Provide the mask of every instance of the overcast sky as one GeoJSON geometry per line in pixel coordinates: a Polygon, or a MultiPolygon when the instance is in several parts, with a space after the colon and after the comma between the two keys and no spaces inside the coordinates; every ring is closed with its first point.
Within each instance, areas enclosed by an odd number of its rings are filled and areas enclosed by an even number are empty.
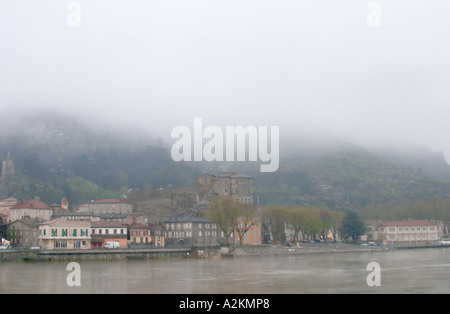
{"type": "Polygon", "coordinates": [[[450,1],[446,0],[192,0],[73,0],[80,7],[80,26],[69,26],[67,20],[73,16],[67,5],[72,1],[56,0],[0,0],[0,112],[3,116],[10,108],[26,110],[53,107],[101,122],[116,121],[122,125],[138,125],[165,139],[169,139],[172,128],[178,125],[192,126],[194,117],[202,118],[205,125],[279,125],[281,134],[321,130],[359,142],[378,143],[397,141],[425,145],[432,149],[444,151],[450,161],[450,1]],[[380,27],[370,26],[366,18],[375,11],[366,7],[372,1],[380,7],[380,27]]]}

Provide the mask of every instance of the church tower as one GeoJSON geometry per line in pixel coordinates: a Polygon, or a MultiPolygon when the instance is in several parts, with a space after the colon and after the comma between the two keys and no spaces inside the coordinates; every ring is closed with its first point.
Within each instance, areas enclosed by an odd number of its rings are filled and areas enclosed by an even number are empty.
{"type": "Polygon", "coordinates": [[[14,175],[14,162],[11,156],[9,151],[6,159],[4,159],[2,163],[1,180],[2,183],[8,178],[14,175]]]}

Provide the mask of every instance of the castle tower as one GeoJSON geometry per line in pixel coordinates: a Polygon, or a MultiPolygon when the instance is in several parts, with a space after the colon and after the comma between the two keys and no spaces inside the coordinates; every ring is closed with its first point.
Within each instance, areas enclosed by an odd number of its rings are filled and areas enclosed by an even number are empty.
{"type": "Polygon", "coordinates": [[[3,160],[2,165],[1,178],[1,182],[3,182],[9,177],[13,176],[14,174],[14,162],[11,156],[9,151],[8,154],[7,158],[3,160]]]}

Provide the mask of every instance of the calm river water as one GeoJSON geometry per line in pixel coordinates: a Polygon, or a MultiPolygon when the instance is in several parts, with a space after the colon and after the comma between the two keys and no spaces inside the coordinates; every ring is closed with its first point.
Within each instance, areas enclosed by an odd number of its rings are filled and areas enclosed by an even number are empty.
{"type": "Polygon", "coordinates": [[[0,294],[21,293],[38,293],[42,294],[63,293],[140,293],[223,294],[233,294],[237,293],[250,294],[295,294],[310,293],[331,294],[354,293],[450,293],[450,249],[439,249],[405,250],[382,252],[368,252],[293,256],[247,257],[217,260],[195,259],[117,261],[101,262],[85,261],[80,262],[80,286],[71,287],[67,285],[67,278],[71,271],[66,270],[67,262],[8,262],[0,264],[0,294]],[[372,271],[365,269],[371,261],[380,264],[380,286],[368,286],[366,279],[372,271]]]}

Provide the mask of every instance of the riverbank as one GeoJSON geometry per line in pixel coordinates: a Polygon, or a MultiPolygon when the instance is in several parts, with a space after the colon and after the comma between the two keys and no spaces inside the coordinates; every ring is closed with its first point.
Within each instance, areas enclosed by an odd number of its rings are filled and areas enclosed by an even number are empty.
{"type": "Polygon", "coordinates": [[[118,260],[141,259],[157,259],[180,258],[191,256],[193,250],[190,248],[157,248],[159,249],[119,250],[65,250],[54,250],[44,251],[38,250],[34,251],[32,250],[20,251],[8,250],[0,252],[0,262],[17,261],[66,261],[103,260],[118,260]]]}
{"type": "Polygon", "coordinates": [[[367,252],[384,252],[398,250],[412,250],[436,248],[450,248],[450,245],[437,245],[399,246],[362,246],[349,244],[303,243],[291,246],[277,245],[245,246],[238,247],[208,248],[171,248],[112,250],[61,250],[37,251],[27,250],[19,251],[11,250],[0,251],[0,262],[29,261],[78,261],[91,260],[98,261],[152,259],[191,258],[210,259],[235,258],[249,256],[265,257],[266,256],[291,256],[300,255],[367,252]]]}
{"type": "Polygon", "coordinates": [[[228,251],[223,249],[221,256],[227,258],[250,256],[264,256],[287,255],[300,255],[321,254],[338,253],[361,252],[386,251],[392,249],[392,248],[376,246],[372,247],[362,247],[357,245],[345,244],[303,244],[301,245],[288,246],[278,245],[270,245],[241,247],[231,248],[228,251]]]}

